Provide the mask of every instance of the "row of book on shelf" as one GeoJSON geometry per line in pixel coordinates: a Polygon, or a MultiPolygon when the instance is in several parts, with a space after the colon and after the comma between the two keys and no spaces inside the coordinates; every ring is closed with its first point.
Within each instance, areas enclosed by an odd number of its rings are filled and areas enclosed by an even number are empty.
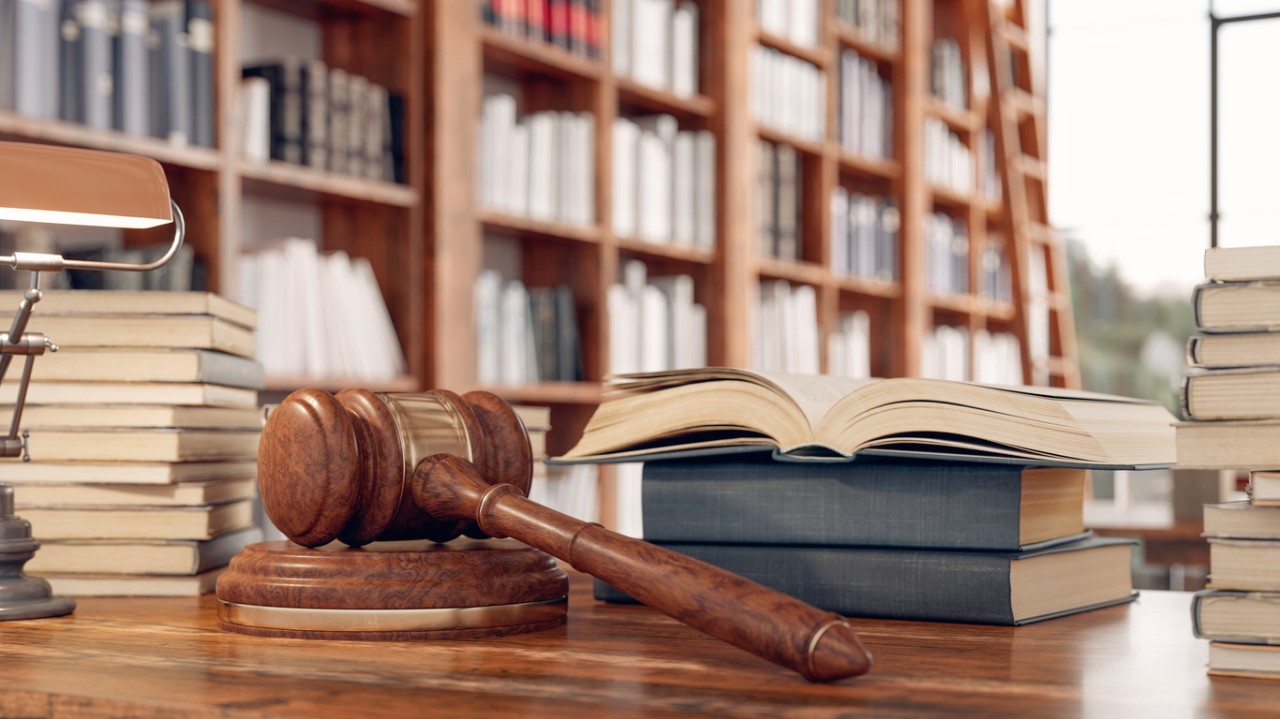
{"type": "Polygon", "coordinates": [[[867,194],[836,185],[832,190],[830,210],[831,226],[830,268],[837,275],[893,282],[899,277],[898,258],[900,222],[900,213],[893,198],[867,194]]]}
{"type": "Polygon", "coordinates": [[[529,287],[519,280],[505,280],[497,270],[485,270],[478,276],[473,292],[473,323],[476,341],[476,381],[482,385],[518,385],[543,381],[578,381],[584,378],[578,315],[572,290],[567,284],[550,287],[529,287]]]}
{"type": "Polygon", "coordinates": [[[611,9],[612,69],[617,76],[629,78],[642,85],[669,91],[679,97],[692,97],[700,92],[700,56],[701,50],[700,13],[698,4],[692,0],[612,0],[611,9]]]}
{"type": "MultiPolygon", "coordinates": [[[[638,491],[619,523],[636,529],[645,539],[715,564],[824,608],[848,615],[1003,624],[1022,624],[1129,601],[1135,596],[1130,574],[1132,541],[1094,538],[1084,527],[1083,500],[1089,467],[1166,467],[1174,462],[1173,418],[1161,405],[1125,398],[908,379],[866,381],[716,369],[616,378],[576,446],[552,462],[640,461],[638,491]],[[1062,413],[1035,434],[1017,428],[1026,418],[1045,410],[1062,413]],[[1013,419],[1002,413],[1016,396],[1019,405],[1013,419]],[[687,417],[696,410],[701,421],[690,429],[687,417]]],[[[597,596],[614,602],[628,599],[607,585],[597,584],[597,596]]]]}
{"type": "Polygon", "coordinates": [[[860,56],[854,49],[843,49],[840,53],[838,102],[839,110],[837,136],[842,147],[851,154],[862,157],[878,159],[889,159],[893,157],[893,125],[894,109],[891,80],[881,75],[880,66],[873,60],[860,56]]]}
{"type": "Polygon", "coordinates": [[[613,126],[612,169],[612,218],[614,235],[624,238],[634,238],[653,243],[712,250],[715,244],[716,152],[714,135],[708,130],[681,130],[674,116],[662,114],[642,117],[617,117],[613,126]]]}
{"type": "MultiPolygon", "coordinates": [[[[211,591],[217,574],[240,548],[263,537],[254,509],[257,446],[262,422],[256,393],[265,380],[262,366],[253,359],[256,316],[252,310],[212,294],[196,292],[49,291],[31,319],[29,329],[47,334],[61,350],[36,359],[23,418],[31,461],[5,464],[4,480],[14,486],[17,514],[31,522],[33,535],[42,545],[25,570],[48,579],[56,594],[193,594],[211,591]]],[[[16,383],[0,384],[0,405],[16,400],[16,383]]],[[[1,305],[17,307],[16,292],[0,298],[1,305]]]]}
{"type": "Polygon", "coordinates": [[[1187,369],[1180,392],[1182,420],[1176,427],[1179,466],[1248,472],[1247,500],[1205,505],[1202,523],[1209,547],[1209,581],[1205,590],[1197,593],[1192,604],[1193,633],[1209,640],[1208,672],[1213,675],[1280,677],[1280,568],[1280,411],[1272,400],[1280,390],[1280,246],[1210,247],[1203,256],[1206,281],[1195,288],[1192,297],[1195,331],[1187,343],[1187,369]]]}
{"type": "Polygon", "coordinates": [[[42,2],[7,0],[0,2],[0,107],[32,118],[65,120],[101,129],[113,129],[139,136],[152,136],[176,143],[213,147],[215,140],[214,82],[215,33],[213,23],[213,4],[207,0],[55,0],[42,2]]]}
{"type": "Polygon", "coordinates": [[[591,225],[595,220],[594,129],[595,117],[589,113],[550,110],[518,115],[515,91],[497,90],[486,94],[483,101],[479,136],[477,200],[480,207],[511,215],[578,225],[591,225]]]}
{"type": "Polygon", "coordinates": [[[547,43],[576,55],[595,59],[601,57],[604,21],[600,0],[482,0],[479,4],[482,21],[506,34],[536,42],[547,43]]]}
{"type": "Polygon", "coordinates": [[[280,161],[345,175],[402,183],[406,181],[404,156],[404,98],[360,75],[328,65],[322,60],[288,56],[245,64],[242,69],[239,129],[242,156],[253,162],[280,161]]]}
{"type": "Polygon", "coordinates": [[[752,48],[749,60],[749,97],[751,117],[763,127],[810,141],[821,141],[825,135],[826,89],[824,75],[820,68],[797,57],[763,45],[757,45],[752,48]]]}
{"type": "Polygon", "coordinates": [[[322,254],[311,239],[289,238],[260,245],[238,257],[236,301],[257,310],[259,330],[256,356],[270,375],[290,377],[339,377],[357,381],[385,381],[401,376],[408,370],[404,353],[369,260],[340,251],[322,254]]]}

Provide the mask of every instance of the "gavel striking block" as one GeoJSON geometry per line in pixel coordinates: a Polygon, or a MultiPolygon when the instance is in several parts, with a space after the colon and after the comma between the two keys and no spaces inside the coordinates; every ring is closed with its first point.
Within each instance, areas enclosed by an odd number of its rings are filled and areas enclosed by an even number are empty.
{"type": "MultiPolygon", "coordinates": [[[[303,389],[292,394],[273,411],[264,428],[259,450],[259,484],[265,510],[281,532],[303,547],[323,547],[338,539],[351,548],[325,551],[341,562],[370,552],[358,548],[375,541],[424,539],[441,543],[464,534],[514,539],[601,579],[673,618],[817,681],[832,681],[866,672],[872,660],[845,619],[708,564],[564,515],[526,499],[532,473],[532,457],[526,432],[511,407],[490,393],[379,394],[348,389],[335,396],[321,390],[303,389]]],[[[333,602],[316,600],[317,581],[288,576],[300,560],[285,555],[309,550],[258,545],[238,555],[218,583],[221,626],[232,631],[293,636],[343,636],[341,630],[308,631],[299,619],[255,621],[255,611],[268,614],[333,602]]],[[[533,630],[550,624],[544,608],[556,605],[557,578],[552,572],[525,581],[545,590],[522,596],[494,592],[498,603],[527,614],[513,626],[494,627],[494,633],[533,630]]],[[[457,582],[457,571],[431,571],[430,582],[457,582]]],[[[486,582],[502,583],[500,567],[476,568],[493,575],[486,582]]],[[[343,567],[337,565],[323,574],[341,576],[343,567]]],[[[423,568],[405,565],[405,573],[421,572],[423,568]]]]}

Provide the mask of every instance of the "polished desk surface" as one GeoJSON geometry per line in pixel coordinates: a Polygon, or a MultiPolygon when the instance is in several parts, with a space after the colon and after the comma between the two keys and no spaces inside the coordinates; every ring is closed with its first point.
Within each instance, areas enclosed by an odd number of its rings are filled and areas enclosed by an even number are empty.
{"type": "Polygon", "coordinates": [[[73,617],[0,623],[0,717],[270,717],[598,717],[683,715],[805,717],[847,716],[1172,717],[1260,716],[1280,714],[1280,681],[1206,677],[1207,642],[1191,636],[1188,593],[1147,591],[1135,603],[1018,628],[876,620],[853,622],[876,660],[869,674],[832,685],[810,685],[796,675],[694,631],[648,608],[600,604],[591,599],[588,579],[574,576],[568,625],[554,630],[504,638],[416,643],[379,643],[267,639],[223,633],[215,625],[215,598],[116,599],[84,598],[73,617]]]}

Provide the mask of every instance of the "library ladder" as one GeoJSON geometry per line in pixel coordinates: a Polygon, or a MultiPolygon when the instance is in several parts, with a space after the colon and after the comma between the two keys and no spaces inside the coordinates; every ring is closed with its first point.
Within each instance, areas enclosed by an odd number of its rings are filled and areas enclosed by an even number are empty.
{"type": "Polygon", "coordinates": [[[1038,19],[1027,14],[1037,4],[1026,0],[980,0],[986,7],[997,155],[1004,178],[1002,222],[1009,241],[1026,381],[1034,384],[1079,388],[1080,380],[1065,246],[1049,224],[1047,211],[1046,108],[1043,91],[1043,45],[1035,46],[1045,36],[1033,31],[1038,19]]]}

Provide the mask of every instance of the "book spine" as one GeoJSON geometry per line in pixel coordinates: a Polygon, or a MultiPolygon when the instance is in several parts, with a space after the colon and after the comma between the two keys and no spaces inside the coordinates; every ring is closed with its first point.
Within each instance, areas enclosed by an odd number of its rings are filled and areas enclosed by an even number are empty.
{"type": "Polygon", "coordinates": [[[739,461],[676,461],[645,464],[643,487],[644,538],[656,541],[831,545],[865,545],[1018,551],[1022,467],[955,463],[901,463],[809,464],[739,461]]]}
{"type": "Polygon", "coordinates": [[[191,126],[193,144],[204,147],[213,147],[215,142],[214,68],[215,35],[212,4],[207,0],[186,0],[186,25],[187,49],[190,64],[191,126]]]}

